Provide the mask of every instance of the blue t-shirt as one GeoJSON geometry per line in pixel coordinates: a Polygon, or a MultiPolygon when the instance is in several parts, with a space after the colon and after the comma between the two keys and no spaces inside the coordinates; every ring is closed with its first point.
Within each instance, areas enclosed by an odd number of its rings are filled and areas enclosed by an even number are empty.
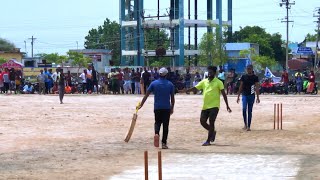
{"type": "Polygon", "coordinates": [[[160,78],[160,79],[153,81],[150,85],[147,91],[155,93],[154,94],[154,108],[155,110],[160,109],[170,109],[170,102],[171,94],[175,93],[174,92],[174,88],[173,84],[169,81],[163,78],[160,78]]]}

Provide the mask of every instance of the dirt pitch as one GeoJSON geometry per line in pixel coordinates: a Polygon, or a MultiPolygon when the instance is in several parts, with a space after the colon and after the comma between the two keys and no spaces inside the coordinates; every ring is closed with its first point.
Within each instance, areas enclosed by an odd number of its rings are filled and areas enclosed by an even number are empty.
{"type": "MultiPolygon", "coordinates": [[[[0,95],[0,179],[107,179],[135,166],[143,166],[143,152],[148,149],[150,159],[156,159],[157,149],[153,147],[153,125],[154,121],[153,108],[153,96],[150,97],[145,105],[139,112],[137,123],[132,138],[128,144],[123,141],[131,120],[137,102],[141,100],[143,96],[121,95],[67,95],[64,100],[65,104],[59,105],[58,95],[0,95]]],[[[163,150],[163,157],[172,153],[214,153],[284,155],[295,155],[302,156],[301,164],[295,179],[320,179],[320,123],[319,96],[277,96],[265,95],[261,96],[261,104],[255,104],[251,133],[241,130],[243,125],[241,107],[236,101],[236,96],[228,96],[232,113],[227,113],[223,99],[221,103],[221,108],[216,122],[217,136],[215,145],[208,147],[202,147],[201,143],[206,139],[206,133],[200,125],[199,120],[202,102],[202,95],[177,95],[175,111],[171,118],[168,142],[169,150],[163,150]],[[283,103],[283,131],[273,130],[273,103],[283,103]]]]}

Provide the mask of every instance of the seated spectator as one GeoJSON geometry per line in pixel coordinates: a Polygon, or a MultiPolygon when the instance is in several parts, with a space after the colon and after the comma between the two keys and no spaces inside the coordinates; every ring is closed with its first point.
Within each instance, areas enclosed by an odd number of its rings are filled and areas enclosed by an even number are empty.
{"type": "Polygon", "coordinates": [[[261,85],[261,90],[263,94],[266,93],[273,93],[273,85],[270,80],[271,79],[266,79],[261,85]]]}
{"type": "Polygon", "coordinates": [[[32,94],[33,92],[33,87],[30,82],[24,86],[23,89],[23,94],[32,94]]]}
{"type": "Polygon", "coordinates": [[[70,94],[72,89],[71,88],[70,86],[66,86],[65,88],[65,92],[66,94],[70,94]]]}

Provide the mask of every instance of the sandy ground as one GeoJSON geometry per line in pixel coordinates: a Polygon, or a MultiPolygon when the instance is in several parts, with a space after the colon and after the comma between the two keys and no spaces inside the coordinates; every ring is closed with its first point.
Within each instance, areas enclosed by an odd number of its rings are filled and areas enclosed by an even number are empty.
{"type": "MultiPolygon", "coordinates": [[[[129,126],[135,106],[142,96],[122,95],[67,95],[64,100],[65,104],[59,105],[58,96],[50,95],[0,95],[0,179],[107,179],[135,166],[143,166],[143,152],[148,149],[150,160],[156,160],[158,148],[153,147],[153,97],[150,97],[145,105],[139,112],[137,123],[132,138],[128,144],[123,141],[129,126]]],[[[221,108],[216,123],[217,135],[215,145],[204,147],[200,146],[206,138],[206,133],[199,123],[199,119],[202,103],[202,95],[177,95],[175,111],[171,118],[168,144],[170,149],[162,151],[164,159],[172,154],[213,153],[217,154],[270,155],[295,155],[301,157],[299,171],[294,179],[320,179],[320,117],[319,102],[320,96],[281,96],[265,95],[261,96],[261,103],[254,106],[254,114],[251,133],[241,130],[243,125],[241,107],[236,101],[236,96],[229,96],[230,107],[234,111],[230,114],[226,112],[225,103],[221,101],[221,108]],[[283,103],[283,131],[273,130],[273,103],[283,103]]]]}

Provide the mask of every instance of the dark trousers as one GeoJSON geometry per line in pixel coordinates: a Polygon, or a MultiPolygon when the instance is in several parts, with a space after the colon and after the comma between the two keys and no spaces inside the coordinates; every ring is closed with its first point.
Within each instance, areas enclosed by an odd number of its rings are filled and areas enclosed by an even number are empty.
{"type": "Polygon", "coordinates": [[[150,82],[145,82],[144,85],[144,92],[146,95],[147,89],[150,85],[150,82]]]}
{"type": "Polygon", "coordinates": [[[4,88],[3,86],[4,90],[4,93],[8,93],[9,87],[10,87],[10,83],[4,82],[4,88]]]}
{"type": "Polygon", "coordinates": [[[131,91],[132,93],[130,94],[135,94],[135,83],[133,83],[135,82],[131,83],[131,91]]]}
{"type": "Polygon", "coordinates": [[[253,106],[255,99],[255,95],[242,95],[243,116],[245,126],[249,128],[250,128],[251,124],[252,116],[252,112],[253,106]]]}
{"type": "Polygon", "coordinates": [[[64,94],[65,92],[65,86],[63,85],[58,85],[59,97],[61,104],[63,101],[64,94]]]}
{"type": "Polygon", "coordinates": [[[45,82],[45,94],[49,94],[50,90],[50,83],[49,82],[45,82]]]}
{"type": "Polygon", "coordinates": [[[87,87],[87,83],[82,83],[82,93],[84,94],[86,91],[87,87]]]}
{"type": "Polygon", "coordinates": [[[207,141],[210,141],[213,136],[215,129],[215,121],[219,111],[219,108],[215,107],[216,108],[205,109],[207,110],[202,110],[201,113],[200,122],[203,127],[207,130],[208,130],[208,137],[207,141]],[[207,121],[209,117],[209,123],[208,125],[207,121]]]}
{"type": "Polygon", "coordinates": [[[170,111],[171,113],[170,109],[156,109],[155,111],[154,109],[155,117],[155,122],[154,126],[155,134],[159,134],[161,126],[162,123],[163,125],[163,130],[162,143],[167,143],[167,140],[169,129],[170,111]]]}

